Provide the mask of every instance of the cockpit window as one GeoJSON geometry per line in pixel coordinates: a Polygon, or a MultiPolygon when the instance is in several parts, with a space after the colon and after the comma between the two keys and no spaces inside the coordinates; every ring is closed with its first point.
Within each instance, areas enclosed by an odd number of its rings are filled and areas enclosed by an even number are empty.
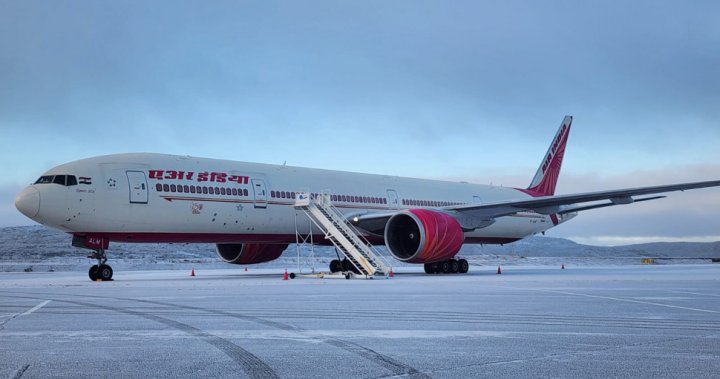
{"type": "Polygon", "coordinates": [[[52,183],[53,181],[54,176],[42,176],[33,184],[45,184],[52,183]]]}
{"type": "Polygon", "coordinates": [[[59,184],[65,186],[72,186],[77,185],[77,178],[72,175],[50,175],[48,176],[42,176],[33,184],[51,184],[49,183],[59,184]]]}
{"type": "Polygon", "coordinates": [[[65,186],[66,184],[66,175],[56,175],[53,181],[54,184],[59,184],[65,186]]]}

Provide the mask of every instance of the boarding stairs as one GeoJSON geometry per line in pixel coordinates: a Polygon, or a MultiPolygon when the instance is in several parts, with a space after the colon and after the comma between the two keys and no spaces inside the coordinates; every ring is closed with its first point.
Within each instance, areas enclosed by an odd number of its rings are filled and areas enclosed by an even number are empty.
{"type": "Polygon", "coordinates": [[[350,224],[339,210],[332,205],[329,194],[319,194],[313,197],[308,193],[296,193],[296,199],[295,208],[303,210],[317,227],[325,234],[325,238],[331,241],[336,248],[346,257],[359,272],[367,277],[389,275],[392,269],[377,250],[350,224]]]}

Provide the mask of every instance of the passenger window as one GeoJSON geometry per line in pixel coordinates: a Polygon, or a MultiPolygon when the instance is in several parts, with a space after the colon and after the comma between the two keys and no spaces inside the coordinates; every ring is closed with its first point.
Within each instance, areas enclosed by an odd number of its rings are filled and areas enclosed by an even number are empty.
{"type": "Polygon", "coordinates": [[[161,192],[162,192],[162,184],[158,183],[156,185],[156,191],[161,192]]]}
{"type": "Polygon", "coordinates": [[[247,189],[243,189],[243,194],[244,196],[248,196],[248,191],[247,189]]]}
{"type": "Polygon", "coordinates": [[[170,192],[176,192],[176,186],[177,185],[174,184],[170,185],[170,192]]]}
{"type": "Polygon", "coordinates": [[[185,193],[189,193],[189,186],[187,185],[185,185],[183,186],[184,190],[185,193]]]}
{"type": "Polygon", "coordinates": [[[165,192],[169,192],[170,190],[170,186],[167,184],[163,184],[163,191],[165,192]]]}
{"type": "Polygon", "coordinates": [[[196,193],[196,191],[195,186],[190,186],[189,189],[190,189],[190,193],[194,193],[192,194],[196,193]]]}

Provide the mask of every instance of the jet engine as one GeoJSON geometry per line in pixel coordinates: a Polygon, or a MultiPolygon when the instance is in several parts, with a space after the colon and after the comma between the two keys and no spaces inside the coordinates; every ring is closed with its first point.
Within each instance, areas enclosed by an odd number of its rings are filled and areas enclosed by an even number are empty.
{"type": "Polygon", "coordinates": [[[216,251],[219,258],[224,262],[234,264],[256,264],[271,261],[277,259],[287,247],[289,244],[216,244],[216,251]]]}
{"type": "Polygon", "coordinates": [[[460,249],[464,240],[464,235],[460,224],[450,215],[440,212],[422,209],[412,209],[397,213],[390,218],[385,227],[384,236],[387,248],[395,258],[401,261],[411,263],[431,263],[450,259],[456,255],[460,249]]]}

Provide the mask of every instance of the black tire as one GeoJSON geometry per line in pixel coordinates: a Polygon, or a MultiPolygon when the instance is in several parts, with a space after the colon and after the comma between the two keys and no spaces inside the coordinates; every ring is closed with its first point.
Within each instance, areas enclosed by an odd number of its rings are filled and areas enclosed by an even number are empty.
{"type": "Polygon", "coordinates": [[[351,274],[350,273],[346,273],[345,275],[345,279],[349,280],[351,278],[351,274]]]}
{"type": "Polygon", "coordinates": [[[91,266],[88,273],[89,277],[92,281],[96,281],[98,278],[98,265],[95,265],[91,266]]]}
{"type": "Polygon", "coordinates": [[[430,264],[431,273],[437,274],[441,272],[441,268],[439,263],[435,262],[430,264]]]}
{"type": "Polygon", "coordinates": [[[433,264],[424,264],[424,270],[426,274],[433,274],[435,271],[433,267],[433,264]]]}
{"type": "Polygon", "coordinates": [[[464,274],[468,272],[469,270],[469,264],[467,260],[465,259],[461,259],[458,261],[459,267],[458,273],[464,274]]]}
{"type": "Polygon", "coordinates": [[[440,263],[441,271],[444,273],[450,273],[451,265],[449,261],[450,260],[446,260],[440,263]]]}
{"type": "Polygon", "coordinates": [[[344,259],[342,262],[342,266],[343,270],[342,271],[348,272],[348,271],[352,272],[356,274],[360,274],[360,273],[359,269],[354,266],[348,259],[344,259]]]}
{"type": "Polygon", "coordinates": [[[449,259],[448,262],[450,266],[450,273],[458,273],[459,267],[458,261],[454,259],[449,259]]]}
{"type": "Polygon", "coordinates": [[[113,272],[112,268],[108,265],[104,264],[98,267],[97,276],[97,278],[102,279],[100,280],[107,281],[112,280],[113,272]]]}
{"type": "Polygon", "coordinates": [[[290,273],[289,276],[290,279],[294,279],[296,277],[295,273],[290,273]]]}
{"type": "Polygon", "coordinates": [[[331,261],[329,266],[331,273],[335,273],[338,272],[343,271],[343,266],[340,260],[339,260],[336,259],[331,261]]]}

